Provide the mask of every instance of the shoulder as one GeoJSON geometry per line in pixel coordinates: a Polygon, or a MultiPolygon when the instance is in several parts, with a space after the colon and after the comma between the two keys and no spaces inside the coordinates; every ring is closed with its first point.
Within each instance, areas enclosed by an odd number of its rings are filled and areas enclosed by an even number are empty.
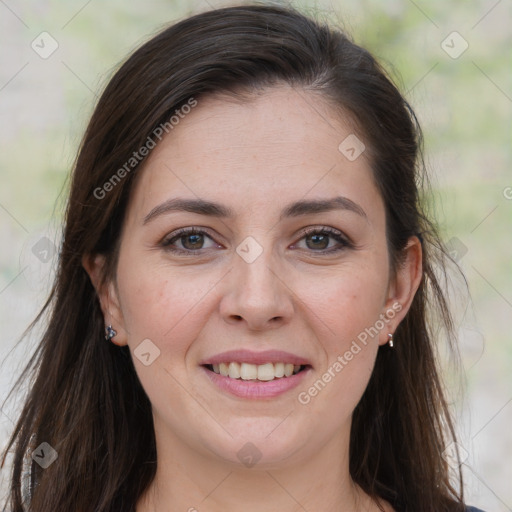
{"type": "Polygon", "coordinates": [[[474,507],[467,506],[469,507],[466,508],[466,512],[484,512],[484,511],[478,508],[474,507]]]}

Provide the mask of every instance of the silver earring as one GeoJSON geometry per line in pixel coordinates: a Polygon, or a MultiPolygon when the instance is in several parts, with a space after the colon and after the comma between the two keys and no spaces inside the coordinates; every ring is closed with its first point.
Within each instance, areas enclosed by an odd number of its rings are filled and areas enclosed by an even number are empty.
{"type": "Polygon", "coordinates": [[[388,344],[390,348],[393,348],[394,344],[393,346],[393,335],[394,334],[390,333],[388,335],[388,344]]]}
{"type": "Polygon", "coordinates": [[[105,329],[105,340],[110,341],[117,333],[110,324],[105,329]]]}

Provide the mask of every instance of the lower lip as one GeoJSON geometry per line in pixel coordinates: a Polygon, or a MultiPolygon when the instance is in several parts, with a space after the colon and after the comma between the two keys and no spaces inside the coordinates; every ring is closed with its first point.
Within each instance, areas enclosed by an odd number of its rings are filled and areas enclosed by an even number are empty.
{"type": "Polygon", "coordinates": [[[201,367],[213,383],[222,390],[240,398],[257,399],[270,398],[278,396],[294,388],[299,385],[311,368],[309,367],[289,377],[278,378],[271,381],[262,381],[233,379],[211,371],[204,367],[201,367]]]}

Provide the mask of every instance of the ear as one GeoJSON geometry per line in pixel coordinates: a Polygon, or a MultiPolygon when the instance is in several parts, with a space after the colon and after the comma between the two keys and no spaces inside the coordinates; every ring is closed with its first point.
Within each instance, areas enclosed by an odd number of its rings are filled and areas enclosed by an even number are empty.
{"type": "Polygon", "coordinates": [[[422,248],[420,240],[415,236],[410,237],[406,246],[403,251],[403,258],[402,262],[397,269],[395,277],[389,285],[388,290],[388,295],[383,312],[382,312],[387,319],[386,325],[381,331],[379,337],[379,345],[383,345],[389,342],[388,333],[393,334],[400,323],[406,315],[410,307],[421,281],[423,272],[422,267],[422,248]]]}
{"type": "Polygon", "coordinates": [[[116,332],[116,335],[110,341],[117,345],[122,346],[127,344],[127,338],[122,311],[119,300],[117,289],[113,280],[108,278],[107,282],[103,280],[103,271],[105,264],[105,257],[101,255],[85,255],[82,259],[82,265],[86,271],[97,293],[106,326],[111,325],[116,332]]]}

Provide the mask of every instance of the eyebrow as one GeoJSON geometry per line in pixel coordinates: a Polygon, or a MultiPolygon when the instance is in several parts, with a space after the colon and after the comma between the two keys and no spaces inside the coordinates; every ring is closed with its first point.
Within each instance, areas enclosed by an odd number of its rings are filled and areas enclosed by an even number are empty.
{"type": "MultiPolygon", "coordinates": [[[[230,207],[204,199],[194,199],[172,198],[153,208],[145,217],[143,223],[144,225],[156,218],[162,215],[172,212],[184,211],[212,217],[227,218],[229,219],[235,217],[235,213],[230,207]]],[[[368,220],[365,212],[358,204],[343,196],[339,196],[328,199],[302,200],[294,202],[286,206],[282,211],[279,220],[286,218],[295,217],[338,210],[350,211],[368,220]]]]}

